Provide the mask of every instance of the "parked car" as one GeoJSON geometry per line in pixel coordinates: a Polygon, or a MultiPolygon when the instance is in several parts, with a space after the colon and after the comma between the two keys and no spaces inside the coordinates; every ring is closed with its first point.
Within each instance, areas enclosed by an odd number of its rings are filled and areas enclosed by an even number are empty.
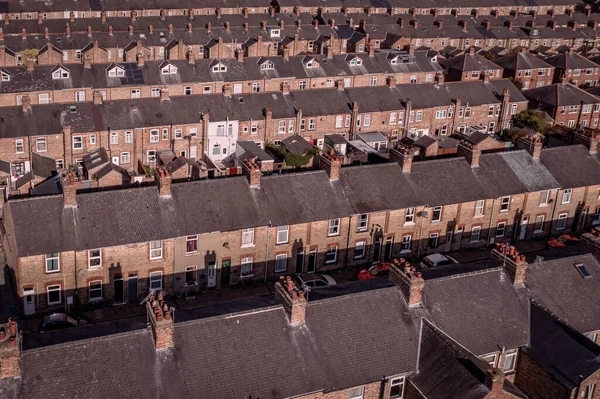
{"type": "Polygon", "coordinates": [[[336,282],[330,275],[320,274],[311,273],[309,274],[295,274],[294,278],[299,288],[303,289],[307,288],[311,289],[315,289],[322,288],[336,284],[336,282]]]}
{"type": "Polygon", "coordinates": [[[45,316],[40,328],[41,332],[58,330],[75,326],[89,324],[89,319],[83,316],[71,316],[65,313],[55,313],[48,316],[45,316]]]}
{"type": "Polygon", "coordinates": [[[365,280],[374,278],[377,276],[381,276],[389,274],[389,263],[385,262],[371,266],[370,268],[364,268],[359,271],[357,275],[357,280],[365,280]]]}
{"type": "Polygon", "coordinates": [[[422,269],[447,265],[459,263],[455,259],[449,256],[437,253],[426,256],[420,263],[420,266],[422,269]]]}

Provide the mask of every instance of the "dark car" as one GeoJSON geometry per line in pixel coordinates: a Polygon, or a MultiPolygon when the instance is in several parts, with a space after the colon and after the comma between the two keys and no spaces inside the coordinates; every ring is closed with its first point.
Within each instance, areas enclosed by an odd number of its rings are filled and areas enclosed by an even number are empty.
{"type": "Polygon", "coordinates": [[[40,328],[41,332],[58,330],[72,327],[81,325],[85,325],[89,324],[89,319],[83,316],[71,316],[65,313],[55,313],[48,316],[45,316],[40,328]]]}

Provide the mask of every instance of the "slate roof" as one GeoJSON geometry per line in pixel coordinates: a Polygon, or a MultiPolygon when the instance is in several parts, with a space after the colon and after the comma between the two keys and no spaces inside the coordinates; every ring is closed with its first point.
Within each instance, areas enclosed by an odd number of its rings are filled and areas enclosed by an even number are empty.
{"type": "Polygon", "coordinates": [[[530,310],[531,325],[530,330],[530,343],[522,350],[545,369],[544,370],[570,391],[577,388],[581,382],[600,370],[600,347],[580,333],[561,321],[558,320],[544,309],[532,303],[530,310]]]}
{"type": "Polygon", "coordinates": [[[453,69],[461,71],[486,71],[500,69],[500,67],[480,54],[475,54],[465,53],[439,62],[441,63],[439,64],[448,69],[453,69]]]}
{"type": "Polygon", "coordinates": [[[494,63],[504,68],[512,71],[532,69],[545,68],[550,68],[554,66],[549,64],[543,60],[528,52],[517,52],[519,53],[507,55],[496,59],[495,58],[494,63]]]}
{"type": "Polygon", "coordinates": [[[549,171],[563,188],[570,188],[588,186],[592,186],[600,184],[600,176],[598,172],[600,169],[600,156],[590,154],[588,149],[581,145],[569,146],[567,150],[554,147],[545,149],[541,152],[540,161],[544,167],[549,171]]]}
{"type": "Polygon", "coordinates": [[[597,97],[585,91],[570,84],[555,83],[551,85],[532,89],[523,92],[524,96],[531,101],[539,102],[542,101],[546,104],[555,107],[575,105],[579,105],[583,102],[585,104],[593,104],[600,103],[600,99],[597,97]]]}
{"type": "Polygon", "coordinates": [[[545,61],[550,64],[558,68],[563,70],[570,69],[578,69],[597,68],[600,66],[579,54],[574,52],[568,51],[561,54],[546,58],[545,61]]]}

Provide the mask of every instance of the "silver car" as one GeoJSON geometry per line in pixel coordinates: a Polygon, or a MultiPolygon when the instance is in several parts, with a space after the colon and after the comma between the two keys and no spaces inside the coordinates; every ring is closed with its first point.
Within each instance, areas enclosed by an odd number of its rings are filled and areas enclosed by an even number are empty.
{"type": "Polygon", "coordinates": [[[323,274],[310,273],[308,274],[295,274],[294,278],[299,289],[304,289],[308,288],[311,289],[315,289],[322,288],[336,284],[336,282],[331,276],[323,274]]]}

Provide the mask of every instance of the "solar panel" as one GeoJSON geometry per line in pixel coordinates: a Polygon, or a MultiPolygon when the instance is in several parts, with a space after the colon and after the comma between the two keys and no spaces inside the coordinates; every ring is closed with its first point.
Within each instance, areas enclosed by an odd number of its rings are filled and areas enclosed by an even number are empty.
{"type": "Polygon", "coordinates": [[[585,279],[591,279],[592,277],[592,276],[588,269],[581,263],[577,263],[574,265],[578,271],[582,276],[585,279]]]}

